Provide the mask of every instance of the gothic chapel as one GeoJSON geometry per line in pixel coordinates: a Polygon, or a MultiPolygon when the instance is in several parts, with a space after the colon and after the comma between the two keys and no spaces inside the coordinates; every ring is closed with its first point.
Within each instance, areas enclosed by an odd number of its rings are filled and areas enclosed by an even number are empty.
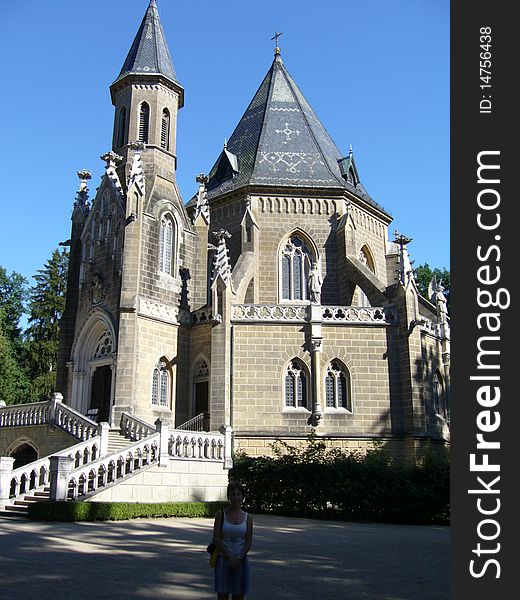
{"type": "Polygon", "coordinates": [[[150,424],[161,418],[172,429],[217,431],[223,424],[232,427],[234,446],[252,454],[268,454],[275,438],[298,444],[313,431],[330,445],[364,451],[378,439],[395,455],[418,457],[427,445],[445,446],[449,441],[449,324],[441,285],[434,281],[430,298],[421,297],[414,280],[404,234],[388,234],[392,217],[364,190],[352,151],[340,152],[286,68],[278,47],[271,66],[209,173],[197,175],[198,193],[185,205],[176,184],[177,115],[184,103],[184,90],[176,75],[155,2],[151,0],[121,71],[110,88],[114,117],[112,150],[102,156],[107,168],[94,198],[88,198],[89,171],[79,171],[80,184],[73,210],[68,287],[62,326],[57,387],[69,407],[116,427],[124,412],[150,424]]]}

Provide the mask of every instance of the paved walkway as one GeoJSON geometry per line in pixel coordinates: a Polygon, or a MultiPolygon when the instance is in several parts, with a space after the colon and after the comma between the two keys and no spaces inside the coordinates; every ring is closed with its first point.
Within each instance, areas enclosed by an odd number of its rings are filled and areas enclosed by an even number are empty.
{"type": "MultiPolygon", "coordinates": [[[[212,576],[205,547],[211,538],[212,520],[198,519],[161,519],[98,523],[49,523],[0,520],[0,600],[138,600],[145,599],[214,600],[212,576]]],[[[347,523],[256,515],[254,541],[251,553],[252,577],[251,593],[246,600],[449,600],[449,528],[347,523]]]]}

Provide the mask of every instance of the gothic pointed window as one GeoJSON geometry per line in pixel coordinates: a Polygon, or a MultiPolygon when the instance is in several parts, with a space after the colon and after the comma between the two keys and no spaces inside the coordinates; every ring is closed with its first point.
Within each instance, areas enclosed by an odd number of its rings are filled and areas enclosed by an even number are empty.
{"type": "Polygon", "coordinates": [[[170,115],[169,110],[165,108],[162,113],[161,128],[161,148],[169,150],[170,125],[170,115]]]}
{"type": "Polygon", "coordinates": [[[148,143],[149,139],[149,126],[150,110],[149,106],[145,101],[140,105],[139,114],[139,121],[138,140],[144,143],[148,143]]]}
{"type": "Polygon", "coordinates": [[[162,358],[158,362],[153,371],[152,384],[152,393],[151,402],[153,406],[168,407],[170,403],[169,401],[170,395],[170,373],[168,367],[168,363],[166,359],[162,358]]]}
{"type": "Polygon", "coordinates": [[[313,254],[309,247],[299,235],[292,235],[283,246],[281,252],[281,263],[280,267],[281,275],[281,296],[282,300],[309,300],[308,284],[310,268],[314,258],[313,254]]]}
{"type": "Polygon", "coordinates": [[[171,216],[166,214],[162,216],[160,224],[159,255],[159,271],[168,274],[173,274],[173,254],[174,232],[174,224],[171,216]]]}
{"type": "Polygon", "coordinates": [[[123,106],[120,110],[119,114],[118,127],[118,147],[121,147],[127,144],[127,112],[126,107],[123,106]]]}
{"type": "Polygon", "coordinates": [[[447,418],[447,413],[441,375],[437,370],[433,377],[433,397],[434,413],[444,418],[447,418]]]}
{"type": "Polygon", "coordinates": [[[295,358],[289,364],[286,370],[284,380],[284,404],[286,408],[304,408],[308,409],[308,383],[309,379],[307,370],[303,362],[295,358]]]}
{"type": "Polygon", "coordinates": [[[331,409],[336,409],[341,408],[352,412],[352,406],[350,390],[350,382],[347,369],[337,360],[333,360],[327,368],[325,380],[325,407],[331,409]]]}

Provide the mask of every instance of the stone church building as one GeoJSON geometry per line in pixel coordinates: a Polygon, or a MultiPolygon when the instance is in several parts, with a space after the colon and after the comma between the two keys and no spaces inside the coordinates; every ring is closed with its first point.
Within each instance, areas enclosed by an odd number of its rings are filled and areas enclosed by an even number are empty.
{"type": "Polygon", "coordinates": [[[114,112],[112,149],[102,156],[107,168],[94,197],[89,196],[87,171],[78,172],[80,183],[72,214],[69,277],[59,357],[57,388],[70,408],[116,426],[124,412],[151,424],[159,418],[173,428],[215,431],[225,424],[233,429],[234,446],[252,454],[268,453],[275,438],[298,444],[314,431],[331,445],[364,451],[378,439],[395,454],[417,456],[427,444],[444,445],[449,442],[449,324],[440,282],[433,282],[429,299],[419,295],[408,255],[406,236],[390,230],[392,217],[365,189],[351,149],[345,156],[336,146],[287,69],[278,48],[266,74],[233,132],[221,131],[228,140],[208,174],[197,175],[198,192],[185,204],[176,183],[177,116],[184,103],[184,90],[175,71],[155,2],[151,1],[119,74],[110,88],[114,112]]]}

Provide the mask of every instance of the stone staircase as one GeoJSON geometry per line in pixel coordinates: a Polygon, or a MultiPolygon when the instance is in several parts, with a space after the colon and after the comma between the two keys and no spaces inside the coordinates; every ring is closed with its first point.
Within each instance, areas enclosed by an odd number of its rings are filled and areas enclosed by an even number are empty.
{"type": "MultiPolygon", "coordinates": [[[[41,489],[32,491],[26,495],[21,499],[15,500],[12,504],[5,506],[4,510],[0,511],[0,518],[15,519],[26,519],[28,516],[28,506],[37,502],[49,500],[50,494],[50,487],[46,486],[41,489]]],[[[108,436],[108,454],[119,453],[126,447],[132,444],[132,440],[130,440],[122,433],[120,429],[110,429],[108,436]]]]}
{"type": "Polygon", "coordinates": [[[50,487],[46,486],[42,489],[33,491],[29,494],[25,495],[22,500],[15,500],[12,505],[7,505],[3,511],[0,511],[0,518],[15,519],[15,520],[22,519],[26,519],[28,515],[28,509],[29,505],[39,502],[48,500],[50,495],[50,487]]]}

